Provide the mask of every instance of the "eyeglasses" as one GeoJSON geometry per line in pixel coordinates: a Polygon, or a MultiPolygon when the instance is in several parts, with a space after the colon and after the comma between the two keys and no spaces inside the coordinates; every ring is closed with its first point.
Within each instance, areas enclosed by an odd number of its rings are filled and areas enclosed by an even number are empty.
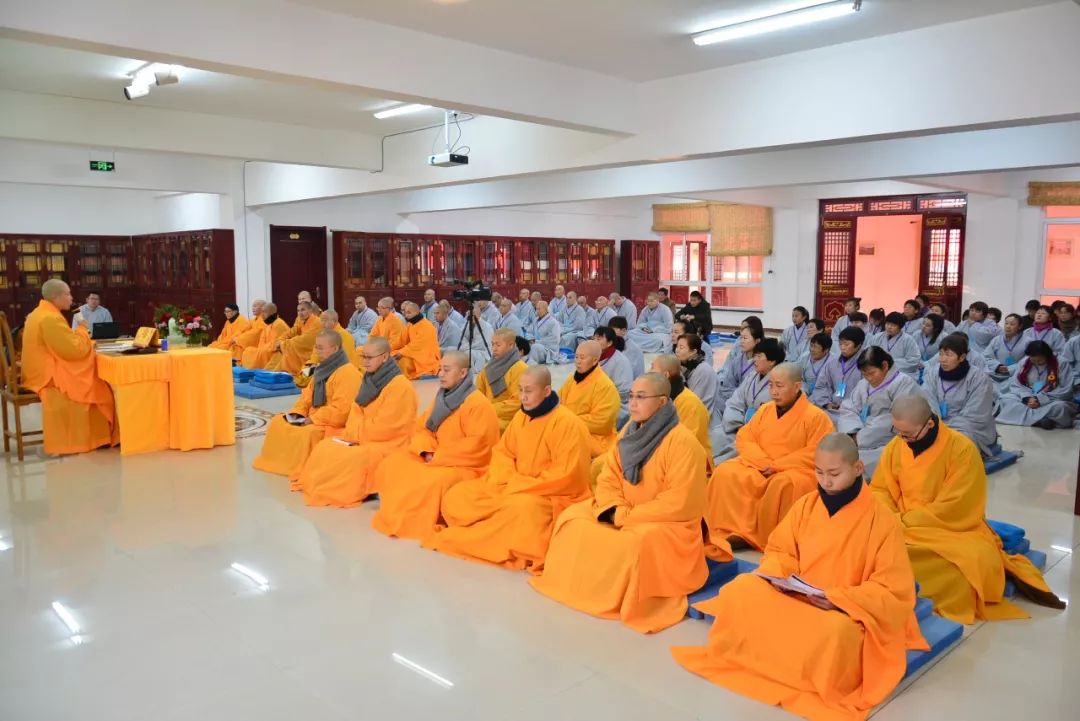
{"type": "Polygon", "coordinates": [[[891,428],[891,432],[906,441],[911,442],[917,441],[927,428],[932,421],[932,419],[928,419],[914,434],[908,434],[901,431],[893,425],[891,428]]]}
{"type": "Polygon", "coordinates": [[[383,353],[379,353],[374,355],[362,354],[362,358],[365,360],[374,360],[382,356],[387,354],[388,352],[383,353]]]}
{"type": "Polygon", "coordinates": [[[628,401],[631,402],[637,401],[638,402],[653,398],[661,398],[666,396],[659,394],[654,395],[634,394],[630,394],[628,397],[628,401]]]}

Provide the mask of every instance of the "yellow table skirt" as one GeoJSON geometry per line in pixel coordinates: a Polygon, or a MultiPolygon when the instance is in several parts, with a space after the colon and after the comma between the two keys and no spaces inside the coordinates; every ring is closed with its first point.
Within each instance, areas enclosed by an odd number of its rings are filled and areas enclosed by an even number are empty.
{"type": "Polygon", "coordinates": [[[148,355],[97,354],[98,375],[113,387],[120,427],[120,443],[122,456],[168,449],[191,450],[235,443],[235,415],[230,352],[206,348],[179,348],[163,353],[148,355]]]}

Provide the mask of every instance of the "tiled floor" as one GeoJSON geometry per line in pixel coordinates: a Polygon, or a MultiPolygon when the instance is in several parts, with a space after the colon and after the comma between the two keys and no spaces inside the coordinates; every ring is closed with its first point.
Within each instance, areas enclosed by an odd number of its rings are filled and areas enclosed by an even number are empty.
{"type": "MultiPolygon", "coordinates": [[[[708,626],[689,620],[652,638],[566,609],[533,592],[522,575],[451,559],[370,531],[371,507],[344,510],[307,508],[284,480],[249,468],[263,438],[250,438],[233,448],[121,458],[117,451],[3,465],[0,528],[0,717],[5,721],[337,720],[342,719],[597,719],[685,721],[691,719],[785,719],[787,714],[731,694],[681,670],[669,657],[669,646],[704,642],[708,626]],[[50,607],[53,600],[66,604],[82,628],[78,643],[50,607]],[[232,562],[244,563],[267,577],[269,590],[230,569],[232,562]]],[[[996,721],[1075,719],[1080,708],[1080,621],[1075,613],[1030,608],[1033,620],[975,626],[949,655],[878,710],[883,721],[925,719],[996,721]]],[[[1080,550],[1080,525],[1071,514],[1079,433],[1004,429],[1006,446],[1028,451],[1019,464],[990,477],[989,515],[1025,526],[1036,548],[1050,550],[1049,582],[1061,596],[1080,597],[1080,576],[1071,553],[1080,550]]],[[[290,398],[255,403],[268,409],[285,409],[290,398]]],[[[425,402],[434,394],[434,382],[421,388],[425,402]]]]}

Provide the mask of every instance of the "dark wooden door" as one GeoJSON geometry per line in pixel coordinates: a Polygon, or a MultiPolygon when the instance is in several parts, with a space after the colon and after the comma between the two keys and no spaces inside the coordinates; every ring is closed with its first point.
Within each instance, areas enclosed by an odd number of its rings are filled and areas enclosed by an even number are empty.
{"type": "Polygon", "coordinates": [[[963,272],[964,249],[966,218],[961,214],[928,213],[923,216],[922,246],[919,291],[929,296],[932,302],[943,302],[948,309],[949,320],[958,323],[962,312],[963,272]]]}
{"type": "Polygon", "coordinates": [[[329,300],[326,227],[299,227],[270,225],[271,278],[272,299],[278,307],[280,316],[291,324],[296,316],[296,298],[299,292],[306,290],[310,292],[315,303],[324,309],[328,307],[329,300]]]}
{"type": "Polygon", "coordinates": [[[823,319],[830,328],[843,313],[846,299],[854,294],[855,282],[855,218],[842,218],[838,219],[822,218],[819,230],[818,255],[818,281],[816,311],[817,317],[823,319]]]}

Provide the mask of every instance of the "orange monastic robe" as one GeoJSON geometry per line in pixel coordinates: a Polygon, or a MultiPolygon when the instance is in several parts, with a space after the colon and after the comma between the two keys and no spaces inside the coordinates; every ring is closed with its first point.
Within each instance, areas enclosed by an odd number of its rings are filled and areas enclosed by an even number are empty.
{"type": "Polygon", "coordinates": [[[632,486],[625,478],[617,443],[603,458],[604,465],[597,482],[594,498],[574,505],[560,515],[555,525],[542,576],[529,580],[535,589],[566,605],[602,618],[618,619],[640,633],[652,633],[674,625],[686,616],[688,594],[700,588],[708,577],[701,526],[706,494],[705,454],[691,432],[679,424],[672,429],[643,466],[639,482],[632,486]],[[614,506],[613,525],[599,522],[597,517],[614,506]]]}
{"type": "MultiPolygon", "coordinates": [[[[496,396],[492,393],[491,387],[483,370],[475,378],[476,389],[481,393],[492,403],[499,421],[500,431],[504,431],[514,416],[521,409],[519,382],[521,377],[528,367],[523,361],[517,361],[505,374],[506,388],[500,395],[496,396]]],[[[516,352],[513,348],[510,352],[516,352]]]]}
{"type": "Polygon", "coordinates": [[[572,373],[558,390],[560,402],[577,415],[584,423],[590,435],[589,450],[591,458],[597,458],[606,452],[613,444],[617,436],[615,426],[621,403],[618,390],[607,374],[597,365],[583,381],[577,382],[572,373]]]}
{"type": "Polygon", "coordinates": [[[424,317],[416,323],[406,323],[397,344],[392,344],[392,351],[402,353],[398,361],[402,371],[409,379],[415,379],[423,375],[438,374],[441,356],[436,327],[428,320],[424,317]]]}
{"type": "Polygon", "coordinates": [[[405,324],[402,320],[395,312],[391,311],[387,316],[378,318],[369,334],[369,338],[379,336],[386,338],[393,349],[398,344],[405,329],[405,324]]]}
{"type": "Polygon", "coordinates": [[[438,528],[424,540],[424,547],[467,559],[483,561],[513,569],[539,569],[543,564],[555,519],[570,505],[586,498],[589,492],[588,431],[571,410],[559,403],[549,414],[533,419],[523,412],[516,415],[493,450],[490,468],[485,476],[455,485],[444,495],[442,511],[446,526],[438,528]]]}
{"type": "Polygon", "coordinates": [[[275,352],[266,366],[267,370],[285,372],[295,376],[299,374],[304,364],[313,352],[316,337],[321,328],[321,324],[317,315],[311,313],[306,320],[302,321],[298,317],[293,326],[281,339],[282,343],[280,350],[275,352]]]}
{"type": "Polygon", "coordinates": [[[842,611],[825,611],[795,597],[786,595],[755,574],[743,574],[722,588],[717,596],[694,607],[715,617],[706,647],[673,648],[675,659],[687,669],[733,691],[815,721],[865,718],[869,710],[886,699],[906,673],[906,649],[928,650],[914,614],[915,594],[913,573],[905,551],[902,530],[865,484],[858,496],[831,516],[817,491],[799,498],[769,538],[758,573],[784,578],[792,574],[825,591],[828,600],[842,611]]]}
{"type": "Polygon", "coordinates": [[[106,383],[97,376],[94,345],[85,329],[72,330],[57,307],[47,300],[41,300],[35,310],[27,317],[23,334],[22,371],[23,384],[41,397],[44,435],[44,451],[49,454],[70,454],[86,452],[102,446],[115,445],[119,438],[112,392],[106,383]]]}
{"type": "MultiPolygon", "coordinates": [[[[345,353],[349,363],[358,369],[360,368],[360,355],[356,347],[355,340],[352,334],[338,324],[333,330],[341,337],[342,349],[345,353]]],[[[295,374],[294,380],[297,385],[302,388],[309,384],[313,380],[310,375],[295,374]]],[[[304,367],[318,365],[319,361],[317,351],[313,348],[311,353],[304,363],[304,367]]]]}
{"type": "Polygon", "coordinates": [[[210,343],[208,347],[217,349],[226,350],[230,349],[232,339],[247,331],[250,327],[251,323],[247,318],[239,314],[230,322],[226,321],[217,339],[210,343]]]}
{"type": "Polygon", "coordinates": [[[475,389],[454,412],[441,423],[434,433],[425,426],[435,403],[417,421],[408,449],[395,452],[381,462],[376,473],[376,483],[380,496],[380,506],[372,521],[372,527],[387,535],[422,540],[437,526],[442,517],[441,508],[444,494],[456,484],[479,477],[487,471],[492,449],[499,437],[498,419],[490,402],[475,389]],[[420,454],[432,454],[426,462],[420,454]]]}
{"type": "Polygon", "coordinates": [[[295,479],[315,446],[327,436],[333,437],[340,434],[345,425],[362,379],[360,371],[351,365],[345,365],[332,373],[326,384],[326,404],[316,408],[312,406],[314,389],[313,383],[306,386],[294,406],[287,412],[307,417],[312,423],[297,427],[286,422],[283,414],[275,416],[271,422],[259,456],[253,462],[253,468],[295,479]]]}
{"type": "Polygon", "coordinates": [[[1011,576],[1030,595],[1045,595],[1053,607],[1055,599],[1038,569],[1023,555],[1005,555],[1000,539],[985,522],[987,487],[984,465],[977,448],[970,439],[942,424],[932,446],[916,457],[903,439],[896,437],[885,447],[873,477],[872,490],[882,503],[896,514],[903,531],[912,565],[923,595],[933,601],[937,613],[956,622],[970,624],[977,620],[995,620],[1028,618],[1028,614],[1003,597],[1006,575],[1011,576]]]}
{"type": "Polygon", "coordinates": [[[411,382],[403,375],[398,375],[389,382],[376,399],[362,407],[353,401],[341,439],[359,444],[348,446],[328,437],[317,444],[292,486],[292,490],[303,492],[305,504],[315,506],[354,507],[379,490],[375,482],[375,471],[379,463],[390,453],[407,447],[418,411],[418,399],[411,382]]]}
{"type": "Polygon", "coordinates": [[[250,321],[247,329],[234,335],[235,345],[230,346],[234,361],[242,362],[244,350],[248,348],[257,346],[263,330],[266,326],[264,319],[260,316],[257,316],[250,321]]]}
{"type": "Polygon", "coordinates": [[[737,457],[720,464],[714,472],[710,484],[705,518],[710,536],[709,556],[720,561],[732,560],[732,555],[728,537],[734,535],[743,539],[756,549],[762,549],[771,533],[797,498],[813,491],[816,486],[813,459],[819,441],[835,429],[827,414],[809,402],[805,395],[800,395],[790,410],[778,419],[775,402],[770,402],[760,407],[736,435],[737,457]],[[770,468],[776,472],[767,478],[760,472],[770,468]]]}
{"type": "Polygon", "coordinates": [[[242,355],[242,366],[248,369],[265,369],[275,353],[274,346],[277,340],[290,331],[289,326],[283,319],[277,318],[273,323],[268,325],[264,323],[259,336],[255,343],[245,348],[242,355]]]}

